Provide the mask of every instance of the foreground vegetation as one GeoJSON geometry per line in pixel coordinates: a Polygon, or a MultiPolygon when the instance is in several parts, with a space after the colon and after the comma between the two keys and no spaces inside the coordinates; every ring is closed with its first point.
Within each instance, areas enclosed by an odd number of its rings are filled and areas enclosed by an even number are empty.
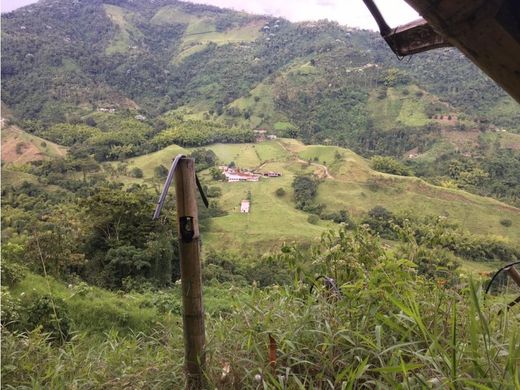
{"type": "MultiPolygon", "coordinates": [[[[171,155],[181,153],[194,156],[211,203],[210,209],[200,208],[204,242],[204,278],[207,333],[207,364],[205,374],[211,388],[259,388],[450,387],[511,388],[518,385],[518,307],[501,315],[496,314],[519,291],[500,281],[492,296],[485,297],[482,291],[488,278],[477,275],[520,257],[514,231],[518,230],[516,209],[493,200],[428,185],[419,179],[373,172],[369,162],[349,150],[330,146],[306,146],[294,140],[285,139],[257,144],[217,144],[204,149],[174,147],[119,163],[99,164],[91,155],[72,150],[65,158],[4,167],[2,229],[2,382],[4,387],[81,388],[178,388],[183,381],[183,344],[178,264],[172,196],[168,200],[162,219],[155,224],[149,219],[171,155]],[[505,236],[480,235],[457,224],[457,209],[467,210],[470,201],[476,215],[487,209],[490,216],[504,211],[511,221],[501,225],[505,236]],[[400,190],[400,202],[414,191],[450,195],[449,210],[452,215],[426,214],[427,207],[437,207],[435,201],[424,203],[423,212],[405,212],[395,200],[396,188],[400,190]],[[281,177],[254,183],[223,183],[217,165],[230,163],[282,172],[281,177]],[[362,185],[365,196],[337,196],[327,188],[351,188],[362,185]],[[232,211],[242,198],[252,199],[252,212],[246,216],[232,211]],[[326,290],[318,276],[333,277],[339,290],[326,290]],[[224,237],[233,237],[233,245],[221,245],[224,237]],[[272,357],[273,343],[271,336],[276,344],[276,362],[272,357]],[[284,214],[284,223],[274,223],[284,214]],[[282,244],[295,238],[296,244],[282,244]]],[[[378,169],[404,169],[389,158],[377,158],[378,169]]]]}
{"type": "MultiPolygon", "coordinates": [[[[283,273],[287,276],[286,281],[261,287],[255,283],[247,285],[218,282],[205,265],[206,290],[207,361],[205,374],[210,387],[225,388],[283,388],[435,387],[450,388],[465,387],[512,389],[519,386],[519,324],[516,310],[498,316],[497,311],[505,306],[502,299],[483,296],[482,283],[446,269],[442,279],[430,279],[414,255],[420,248],[413,242],[406,243],[399,251],[384,249],[379,239],[363,228],[354,231],[342,230],[324,236],[320,245],[303,252],[295,247],[284,247],[279,254],[268,260],[271,278],[283,273]],[[334,277],[338,287],[337,291],[325,289],[314,279],[320,274],[334,277]],[[270,337],[276,341],[276,360],[272,356],[272,344],[270,337]],[[289,268],[282,272],[278,264],[284,264],[289,268]]],[[[120,295],[103,293],[106,313],[123,312],[127,320],[102,329],[95,327],[99,317],[92,313],[80,321],[77,312],[85,313],[84,305],[99,299],[99,292],[76,285],[67,288],[52,280],[30,276],[30,284],[47,291],[47,315],[29,323],[17,301],[27,299],[18,280],[3,292],[3,322],[8,314],[14,320],[2,323],[2,382],[7,389],[23,386],[55,388],[73,385],[77,388],[105,387],[178,388],[183,380],[182,358],[183,348],[177,286],[162,292],[136,292],[120,295]],[[134,317],[148,324],[143,327],[135,326],[134,317]],[[126,302],[125,306],[110,306],[115,301],[126,302]],[[62,332],[67,317],[69,333],[62,332]]],[[[41,313],[45,312],[37,292],[33,294],[41,313]]]]}

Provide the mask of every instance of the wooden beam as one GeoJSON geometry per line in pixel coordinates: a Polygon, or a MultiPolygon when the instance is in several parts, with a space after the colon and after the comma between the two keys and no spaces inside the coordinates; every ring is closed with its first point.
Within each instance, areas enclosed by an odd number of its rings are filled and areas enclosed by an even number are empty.
{"type": "Polygon", "coordinates": [[[389,34],[383,35],[383,37],[395,53],[400,56],[406,56],[438,48],[447,47],[452,46],[443,36],[438,34],[424,19],[419,19],[408,24],[400,26],[390,32],[389,34]]]}

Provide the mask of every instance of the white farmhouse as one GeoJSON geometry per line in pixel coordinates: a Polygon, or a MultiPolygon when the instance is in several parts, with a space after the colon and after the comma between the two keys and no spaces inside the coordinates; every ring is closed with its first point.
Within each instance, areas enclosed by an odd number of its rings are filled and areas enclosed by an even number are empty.
{"type": "Polygon", "coordinates": [[[240,212],[243,213],[249,213],[250,207],[250,201],[248,200],[242,200],[241,203],[241,207],[240,212]]]}

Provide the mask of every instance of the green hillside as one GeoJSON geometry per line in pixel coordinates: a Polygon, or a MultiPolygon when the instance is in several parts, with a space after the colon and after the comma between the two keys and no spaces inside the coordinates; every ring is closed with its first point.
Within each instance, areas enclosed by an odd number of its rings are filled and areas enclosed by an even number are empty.
{"type": "MultiPolygon", "coordinates": [[[[360,216],[376,206],[382,206],[396,213],[408,212],[415,214],[447,217],[475,234],[500,236],[515,242],[520,234],[520,209],[504,204],[493,199],[477,196],[460,190],[443,188],[431,185],[421,179],[390,175],[374,171],[367,160],[347,149],[330,146],[305,145],[292,139],[280,139],[254,144],[222,144],[210,145],[205,148],[214,151],[221,164],[229,164],[232,160],[238,167],[249,169],[260,167],[262,171],[276,171],[283,174],[280,178],[262,179],[257,183],[238,183],[214,182],[206,170],[200,175],[209,185],[221,187],[222,195],[218,201],[220,206],[229,215],[214,218],[211,227],[205,238],[207,245],[221,247],[231,240],[236,240],[241,250],[246,250],[252,244],[270,247],[288,240],[304,241],[309,238],[318,238],[322,232],[333,226],[322,221],[316,226],[306,221],[309,215],[294,208],[291,184],[297,174],[312,173],[323,178],[318,190],[317,201],[326,205],[328,211],[347,209],[352,216],[360,216]],[[240,201],[246,197],[251,194],[251,214],[245,215],[239,212],[240,201]],[[275,190],[281,187],[287,192],[283,197],[276,197],[275,190]],[[512,225],[508,228],[499,222],[504,219],[511,219],[512,225]],[[324,165],[333,178],[324,178],[324,165]]],[[[143,170],[145,182],[153,178],[153,169],[161,164],[167,167],[177,153],[189,154],[192,149],[173,146],[157,152],[129,160],[127,170],[131,171],[135,166],[143,170]]]]}
{"type": "Polygon", "coordinates": [[[520,107],[453,48],[417,55],[412,62],[398,61],[378,34],[326,21],[295,23],[279,18],[252,15],[205,5],[169,0],[138,2],[118,0],[73,3],[58,0],[49,7],[39,3],[2,16],[2,99],[14,113],[20,127],[35,135],[94,156],[98,162],[122,160],[156,151],[173,144],[189,147],[215,143],[253,142],[255,129],[264,129],[281,137],[296,138],[308,144],[338,145],[364,156],[383,155],[401,159],[419,176],[433,184],[443,183],[481,195],[494,197],[518,207],[520,188],[516,172],[520,159],[514,136],[518,131],[520,107]],[[463,177],[449,169],[450,164],[466,166],[463,177]],[[497,145],[489,134],[502,133],[501,140],[497,145]]]}
{"type": "Polygon", "coordinates": [[[44,139],[27,133],[16,126],[12,125],[2,128],[2,162],[22,164],[34,161],[45,160],[64,157],[67,152],[66,148],[44,139]]]}
{"type": "Polygon", "coordinates": [[[276,122],[289,122],[298,128],[305,139],[316,142],[328,138],[338,140],[341,132],[350,148],[355,147],[357,134],[371,128],[371,123],[359,119],[365,115],[373,116],[372,124],[386,128],[398,125],[421,127],[428,123],[432,102],[444,101],[444,106],[473,118],[485,118],[499,126],[516,132],[519,107],[457,52],[448,49],[426,54],[409,64],[399,62],[376,33],[340,26],[332,22],[290,23],[283,19],[251,15],[204,5],[168,0],[150,2],[102,1],[75,4],[62,0],[52,4],[53,12],[44,4],[35,4],[26,9],[2,15],[3,27],[2,99],[24,120],[40,120],[46,125],[71,121],[71,111],[83,118],[100,107],[112,106],[121,109],[141,107],[146,117],[155,118],[166,112],[184,107],[193,108],[215,120],[237,122],[241,115],[245,120],[244,125],[275,127],[276,122]],[[384,110],[379,109],[377,99],[384,99],[384,110]],[[430,96],[413,100],[419,92],[430,96]]]}

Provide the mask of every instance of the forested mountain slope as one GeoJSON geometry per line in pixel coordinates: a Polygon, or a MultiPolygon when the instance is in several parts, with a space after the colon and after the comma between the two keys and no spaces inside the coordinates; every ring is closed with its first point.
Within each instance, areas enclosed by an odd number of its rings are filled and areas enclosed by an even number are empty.
{"type": "MultiPolygon", "coordinates": [[[[519,108],[474,66],[453,50],[443,50],[418,56],[409,61],[399,62],[376,33],[344,27],[332,22],[290,23],[286,20],[245,14],[213,7],[169,0],[136,2],[127,0],[85,1],[45,0],[2,16],[2,55],[3,99],[21,118],[40,120],[46,125],[81,118],[97,108],[142,109],[149,118],[183,106],[219,121],[223,114],[228,122],[246,126],[273,126],[278,122],[289,122],[300,129],[307,138],[319,137],[320,133],[337,138],[341,132],[348,138],[353,129],[359,132],[375,125],[363,115],[369,110],[371,94],[383,96],[387,86],[418,84],[421,90],[436,96],[443,104],[426,108],[426,115],[463,111],[471,118],[488,120],[500,126],[518,130],[519,108]],[[251,96],[272,101],[273,106],[261,108],[262,120],[250,120],[256,105],[239,106],[234,102],[251,96]],[[301,107],[309,107],[311,111],[304,115],[301,107]],[[497,105],[501,107],[500,115],[495,114],[497,105]],[[279,90],[287,87],[287,96],[279,90]]],[[[389,125],[398,126],[397,118],[391,118],[389,125]]]]}
{"type": "Polygon", "coordinates": [[[70,148],[73,155],[93,154],[97,161],[116,160],[153,152],[171,144],[198,146],[215,142],[250,142],[255,139],[253,129],[264,129],[279,136],[298,138],[308,143],[336,145],[349,148],[365,156],[388,155],[404,160],[418,174],[437,184],[448,179],[455,186],[518,204],[519,188],[517,169],[520,165],[518,141],[512,133],[520,131],[520,107],[459,53],[452,49],[437,50],[400,62],[376,33],[342,26],[328,21],[292,23],[280,18],[257,16],[212,7],[169,0],[154,1],[104,0],[85,1],[45,0],[2,16],[2,100],[15,114],[15,123],[28,132],[70,148]],[[449,168],[453,163],[472,177],[468,184],[449,168]]]}

